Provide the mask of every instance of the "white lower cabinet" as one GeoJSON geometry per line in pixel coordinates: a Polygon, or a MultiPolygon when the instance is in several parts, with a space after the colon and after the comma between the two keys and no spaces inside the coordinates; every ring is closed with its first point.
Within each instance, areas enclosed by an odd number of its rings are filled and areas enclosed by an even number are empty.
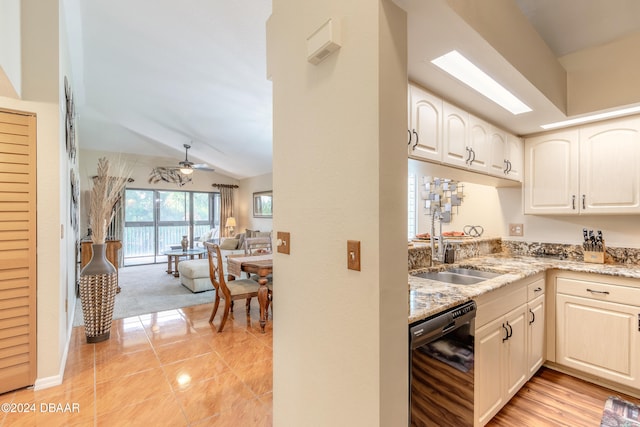
{"type": "Polygon", "coordinates": [[[475,419],[474,426],[484,426],[518,391],[535,372],[544,360],[544,276],[540,274],[511,284],[505,287],[481,296],[477,300],[477,310],[475,344],[475,401],[474,405],[475,419]],[[541,291],[533,292],[538,287],[541,291]]]}
{"type": "Polygon", "coordinates": [[[619,285],[613,280],[604,279],[600,276],[591,276],[587,277],[558,273],[555,279],[556,289],[556,362],[567,367],[640,390],[640,287],[619,285]]]}
{"type": "MultiPolygon", "coordinates": [[[[543,364],[545,360],[545,311],[546,307],[544,294],[527,303],[528,309],[528,377],[531,378],[543,364]]],[[[542,289],[545,288],[543,283],[542,289]]]]}

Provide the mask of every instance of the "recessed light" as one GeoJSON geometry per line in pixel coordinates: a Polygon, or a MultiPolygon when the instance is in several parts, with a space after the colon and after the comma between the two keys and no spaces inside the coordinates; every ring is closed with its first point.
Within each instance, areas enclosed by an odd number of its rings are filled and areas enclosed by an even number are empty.
{"type": "Polygon", "coordinates": [[[470,61],[457,51],[454,50],[431,61],[435,65],[478,92],[510,112],[515,115],[531,111],[532,109],[470,61]]]}
{"type": "Polygon", "coordinates": [[[553,123],[542,125],[541,124],[541,128],[546,129],[553,129],[563,127],[594,121],[631,114],[634,113],[640,112],[640,106],[636,106],[602,113],[595,114],[553,123]]]}

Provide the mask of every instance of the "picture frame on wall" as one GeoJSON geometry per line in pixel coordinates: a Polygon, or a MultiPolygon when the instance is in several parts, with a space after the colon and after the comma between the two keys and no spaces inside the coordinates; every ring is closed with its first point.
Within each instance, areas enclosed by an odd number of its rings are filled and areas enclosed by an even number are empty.
{"type": "Polygon", "coordinates": [[[272,191],[253,192],[253,217],[258,218],[272,218],[273,214],[273,200],[272,191]]]}

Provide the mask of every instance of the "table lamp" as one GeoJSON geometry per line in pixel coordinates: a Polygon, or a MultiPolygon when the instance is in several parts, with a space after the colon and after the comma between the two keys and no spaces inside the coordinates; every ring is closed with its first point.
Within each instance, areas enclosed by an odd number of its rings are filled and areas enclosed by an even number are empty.
{"type": "Polygon", "coordinates": [[[225,226],[228,230],[229,228],[229,235],[233,235],[234,229],[236,225],[236,221],[234,217],[228,217],[226,220],[225,226]]]}

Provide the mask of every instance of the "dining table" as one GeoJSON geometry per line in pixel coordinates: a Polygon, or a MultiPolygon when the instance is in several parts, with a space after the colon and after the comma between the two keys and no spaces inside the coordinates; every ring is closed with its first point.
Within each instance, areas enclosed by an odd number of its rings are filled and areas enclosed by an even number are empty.
{"type": "Polygon", "coordinates": [[[260,286],[258,292],[258,298],[260,310],[260,324],[261,330],[264,334],[269,303],[267,281],[268,283],[267,275],[273,274],[273,253],[268,254],[250,255],[229,255],[227,258],[227,274],[240,278],[243,272],[246,272],[248,275],[255,274],[259,277],[258,282],[260,286]]]}

